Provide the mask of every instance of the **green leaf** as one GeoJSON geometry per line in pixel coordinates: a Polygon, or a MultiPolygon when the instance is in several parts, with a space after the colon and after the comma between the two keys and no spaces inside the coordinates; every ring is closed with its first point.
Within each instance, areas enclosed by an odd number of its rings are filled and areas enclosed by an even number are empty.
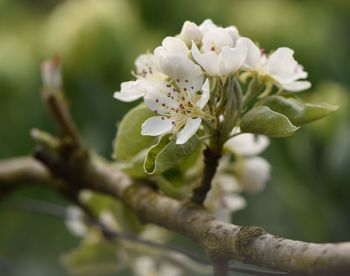
{"type": "Polygon", "coordinates": [[[259,106],[252,109],[241,118],[240,128],[242,132],[266,135],[272,137],[287,137],[293,135],[298,128],[293,125],[286,116],[280,113],[276,112],[265,106],[259,106]]]}
{"type": "Polygon", "coordinates": [[[287,116],[292,123],[297,126],[315,121],[327,116],[337,110],[336,106],[325,104],[314,104],[306,103],[299,99],[293,97],[271,96],[263,101],[263,105],[267,106],[273,110],[286,116],[287,116]]]}
{"type": "Polygon", "coordinates": [[[150,146],[154,140],[154,137],[141,135],[141,127],[144,121],[154,115],[154,112],[149,109],[148,107],[143,104],[141,104],[136,107],[130,110],[123,118],[119,126],[116,138],[114,142],[114,153],[113,157],[119,160],[129,160],[133,157],[143,149],[150,146]]]}
{"type": "Polygon", "coordinates": [[[169,169],[173,167],[177,164],[179,160],[189,155],[195,150],[199,143],[197,136],[193,136],[189,141],[182,145],[178,145],[173,141],[169,140],[170,135],[166,135],[161,137],[160,136],[158,143],[150,148],[147,154],[144,164],[144,169],[146,173],[151,174],[160,174],[169,169]]]}
{"type": "Polygon", "coordinates": [[[136,178],[144,178],[148,175],[145,173],[144,166],[144,161],[146,157],[148,150],[149,149],[143,149],[137,154],[128,161],[118,162],[115,167],[124,172],[130,176],[136,178]]]}

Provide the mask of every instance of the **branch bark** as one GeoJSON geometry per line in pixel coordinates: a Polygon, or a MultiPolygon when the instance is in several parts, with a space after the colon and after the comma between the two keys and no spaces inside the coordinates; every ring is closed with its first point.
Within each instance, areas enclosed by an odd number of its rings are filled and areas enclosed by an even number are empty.
{"type": "MultiPolygon", "coordinates": [[[[143,222],[153,223],[186,236],[199,243],[213,260],[218,260],[222,262],[233,260],[289,272],[293,274],[318,275],[350,275],[350,242],[330,244],[323,244],[309,243],[281,238],[270,234],[260,228],[247,226],[243,227],[218,221],[208,214],[204,208],[192,203],[179,201],[165,196],[158,193],[144,183],[138,183],[99,158],[94,157],[90,154],[85,160],[85,164],[77,171],[74,162],[67,162],[61,165],[61,159],[54,165],[49,165],[48,169],[32,158],[22,158],[0,161],[0,190],[7,189],[13,189],[25,182],[35,182],[57,188],[57,186],[49,184],[56,181],[50,174],[51,166],[62,165],[67,173],[62,177],[69,183],[75,183],[79,189],[83,187],[98,191],[119,199],[132,208],[143,222]]],[[[55,170],[56,177],[58,177],[59,170],[55,170]]]]}

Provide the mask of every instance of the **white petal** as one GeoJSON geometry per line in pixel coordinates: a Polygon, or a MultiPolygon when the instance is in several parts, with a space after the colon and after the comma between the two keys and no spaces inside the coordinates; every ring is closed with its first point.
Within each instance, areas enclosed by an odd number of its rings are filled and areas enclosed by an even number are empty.
{"type": "Polygon", "coordinates": [[[202,120],[199,118],[194,119],[188,118],[184,127],[177,135],[176,145],[177,144],[183,144],[185,143],[196,133],[200,126],[202,120]]]}
{"type": "Polygon", "coordinates": [[[222,199],[223,207],[233,212],[237,211],[246,207],[246,202],[244,198],[239,195],[235,194],[230,194],[228,195],[224,195],[222,199]]]}
{"type": "Polygon", "coordinates": [[[295,82],[287,83],[282,83],[282,87],[287,91],[294,92],[298,92],[300,91],[309,89],[311,87],[311,83],[308,81],[293,81],[295,82]]]}
{"type": "Polygon", "coordinates": [[[257,135],[246,133],[245,133],[232,138],[225,143],[225,148],[226,148],[235,153],[236,153],[247,156],[257,155],[264,151],[269,144],[269,139],[265,136],[261,135],[257,135]]]}
{"type": "Polygon", "coordinates": [[[172,88],[166,81],[154,80],[147,87],[144,97],[144,101],[147,106],[152,110],[160,114],[168,114],[169,110],[178,108],[179,104],[176,100],[176,98],[172,99],[171,96],[174,95],[172,88]]]}
{"type": "Polygon", "coordinates": [[[196,62],[200,65],[201,65],[204,70],[208,73],[212,75],[216,75],[218,68],[217,70],[218,57],[216,53],[212,51],[202,54],[194,43],[192,43],[191,52],[192,50],[192,55],[196,62]]]}
{"type": "Polygon", "coordinates": [[[142,125],[142,129],[141,134],[144,135],[152,136],[156,136],[171,132],[173,128],[173,125],[172,120],[169,119],[161,116],[155,116],[146,120],[142,125]]]}
{"type": "Polygon", "coordinates": [[[241,192],[242,189],[241,188],[235,176],[231,173],[219,172],[216,177],[215,180],[219,186],[219,188],[222,194],[232,193],[233,192],[241,192]]]}
{"type": "Polygon", "coordinates": [[[247,49],[247,54],[245,62],[245,65],[249,68],[251,68],[256,69],[261,62],[261,59],[262,55],[260,50],[250,39],[246,38],[244,38],[244,41],[246,45],[247,49]]]}
{"type": "Polygon", "coordinates": [[[150,68],[153,72],[154,66],[154,55],[150,53],[143,53],[145,54],[141,54],[136,58],[135,63],[136,70],[138,74],[142,74],[142,71],[145,70],[145,72],[149,73],[150,68]]]}
{"type": "Polygon", "coordinates": [[[307,78],[308,74],[308,73],[304,71],[303,67],[299,64],[298,63],[297,65],[295,61],[295,66],[293,70],[293,67],[289,72],[285,72],[285,74],[284,75],[280,74],[277,76],[272,76],[276,79],[281,83],[290,83],[295,81],[299,79],[303,79],[307,78]]]}
{"type": "Polygon", "coordinates": [[[201,32],[203,35],[211,29],[215,28],[217,27],[216,23],[215,25],[211,19],[207,19],[203,21],[199,26],[199,28],[201,32]]]}
{"type": "Polygon", "coordinates": [[[201,97],[196,104],[198,104],[196,105],[202,109],[207,103],[209,101],[210,95],[209,81],[207,78],[202,87],[202,93],[201,97]]]}
{"type": "Polygon", "coordinates": [[[168,75],[173,78],[182,89],[189,92],[191,94],[193,94],[201,89],[202,85],[203,85],[204,77],[203,73],[200,67],[191,60],[187,58],[184,58],[183,60],[174,65],[173,74],[174,75],[168,75]]]}
{"type": "Polygon", "coordinates": [[[160,46],[161,47],[157,47],[154,51],[155,61],[155,66],[156,70],[164,74],[169,76],[173,76],[174,74],[174,67],[185,58],[188,58],[183,55],[178,53],[179,52],[171,52],[167,51],[164,47],[160,46]]]}
{"type": "Polygon", "coordinates": [[[228,26],[230,27],[226,27],[225,29],[229,34],[230,35],[234,45],[235,45],[238,40],[240,36],[239,37],[239,32],[237,28],[234,26],[228,26]]]}
{"type": "Polygon", "coordinates": [[[246,56],[246,49],[242,47],[238,48],[232,48],[225,46],[220,53],[218,57],[224,66],[224,68],[221,67],[220,73],[220,77],[221,76],[232,74],[238,71],[241,67],[242,66],[246,56]]]}
{"type": "Polygon", "coordinates": [[[166,37],[162,42],[163,47],[169,52],[172,52],[184,55],[185,56],[187,56],[188,52],[188,49],[186,45],[181,39],[168,36],[170,37],[166,37]]]}
{"type": "Polygon", "coordinates": [[[295,70],[298,65],[293,56],[295,52],[291,49],[286,47],[281,47],[283,48],[279,48],[271,54],[268,58],[266,62],[266,70],[271,74],[277,76],[279,80],[281,80],[290,77],[290,75],[294,75],[295,71],[295,70]]]}
{"type": "Polygon", "coordinates": [[[181,32],[179,36],[186,44],[186,45],[190,46],[193,40],[196,44],[197,44],[201,43],[202,37],[202,36],[201,32],[199,28],[195,23],[188,21],[186,21],[183,26],[181,32]]]}
{"type": "Polygon", "coordinates": [[[251,193],[255,193],[260,191],[264,188],[266,183],[270,177],[270,166],[268,162],[264,159],[260,157],[256,157],[252,158],[249,158],[243,161],[243,166],[242,170],[240,174],[240,182],[244,190],[251,193]]]}
{"type": "Polygon", "coordinates": [[[121,85],[121,91],[118,91],[114,93],[113,97],[118,100],[126,102],[130,102],[138,99],[144,96],[145,92],[146,92],[147,84],[145,81],[141,80],[135,80],[137,81],[133,81],[123,82],[121,85]]]}

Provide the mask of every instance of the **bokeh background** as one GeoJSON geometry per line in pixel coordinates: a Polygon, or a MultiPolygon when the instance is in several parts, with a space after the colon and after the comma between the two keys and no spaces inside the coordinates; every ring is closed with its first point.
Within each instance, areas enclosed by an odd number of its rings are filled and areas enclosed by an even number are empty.
{"type": "MultiPolygon", "coordinates": [[[[163,37],[178,33],[185,19],[199,24],[206,18],[211,18],[219,25],[236,25],[242,35],[250,37],[268,50],[283,46],[289,46],[295,50],[297,59],[306,69],[313,84],[312,90],[303,94],[312,100],[331,103],[340,105],[339,111],[325,120],[303,127],[296,136],[284,140],[273,139],[271,145],[264,155],[272,166],[272,179],[261,194],[247,195],[248,207],[235,215],[234,220],[236,224],[261,226],[271,233],[290,238],[316,242],[334,242],[350,240],[350,40],[350,2],[346,0],[180,0],[174,1],[149,0],[0,0],[0,158],[29,154],[34,145],[29,136],[30,128],[36,127],[51,131],[55,131],[43,107],[39,96],[40,84],[40,62],[54,54],[62,56],[65,88],[80,130],[87,144],[106,156],[110,156],[117,123],[132,105],[115,101],[112,97],[114,91],[119,89],[121,82],[130,79],[134,58],[139,54],[160,44],[163,37]]],[[[6,265],[12,267],[13,275],[67,275],[59,261],[60,255],[78,244],[78,239],[71,236],[60,219],[33,213],[13,210],[2,206],[0,210],[0,271],[6,265]]],[[[17,192],[4,202],[9,204],[28,197],[63,204],[67,203],[53,192],[42,188],[27,188],[17,192]]]]}

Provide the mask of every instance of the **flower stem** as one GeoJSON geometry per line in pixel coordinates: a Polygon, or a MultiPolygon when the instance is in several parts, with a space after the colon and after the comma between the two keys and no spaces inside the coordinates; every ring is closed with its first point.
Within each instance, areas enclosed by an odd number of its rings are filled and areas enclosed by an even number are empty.
{"type": "Polygon", "coordinates": [[[194,189],[192,194],[191,201],[199,205],[203,205],[207,194],[211,188],[211,182],[215,175],[219,162],[221,155],[222,150],[222,146],[217,143],[213,143],[215,139],[211,139],[210,144],[203,152],[204,158],[204,170],[202,178],[199,186],[194,189]]]}

